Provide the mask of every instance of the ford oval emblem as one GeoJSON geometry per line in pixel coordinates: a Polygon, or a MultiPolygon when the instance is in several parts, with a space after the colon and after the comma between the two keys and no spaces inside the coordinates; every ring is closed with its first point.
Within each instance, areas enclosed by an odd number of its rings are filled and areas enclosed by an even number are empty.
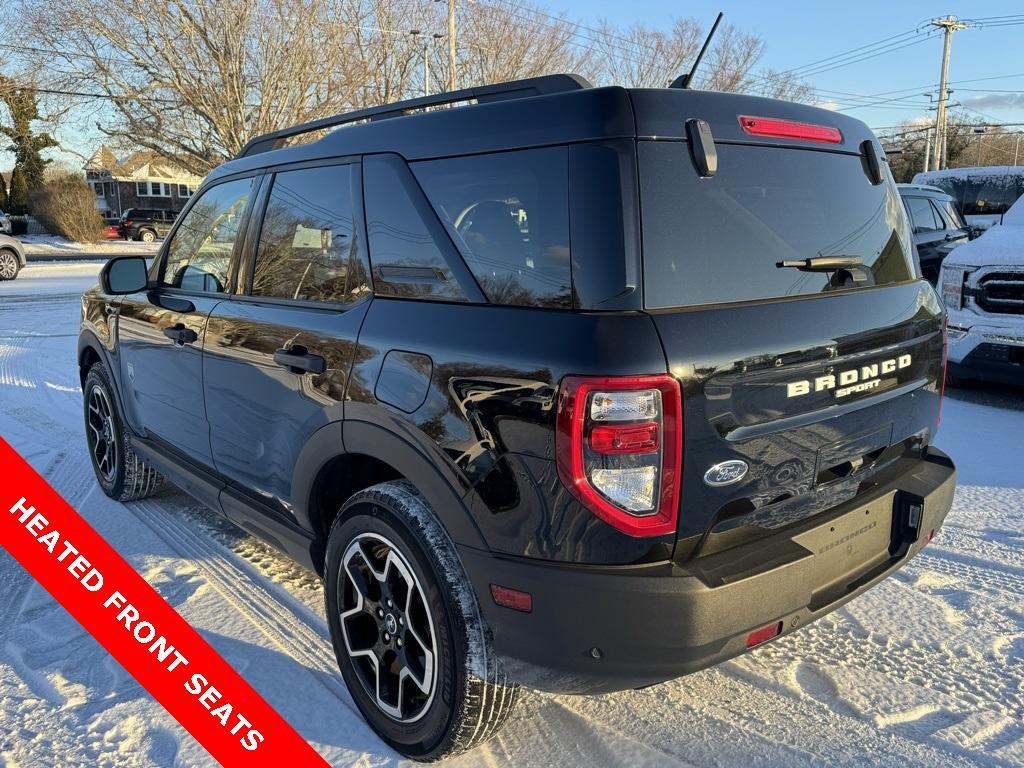
{"type": "Polygon", "coordinates": [[[704,481],[708,486],[715,487],[719,487],[729,485],[740,481],[747,473],[748,469],[748,465],[745,461],[739,460],[729,460],[717,464],[709,468],[704,475],[704,481]]]}

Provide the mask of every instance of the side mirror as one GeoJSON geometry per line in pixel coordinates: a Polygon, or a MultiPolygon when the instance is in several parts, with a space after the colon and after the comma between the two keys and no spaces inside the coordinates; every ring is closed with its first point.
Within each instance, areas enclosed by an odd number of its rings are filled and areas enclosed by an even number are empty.
{"type": "Polygon", "coordinates": [[[134,293],[145,289],[148,285],[148,270],[145,258],[137,256],[125,256],[112,259],[104,266],[99,275],[100,285],[104,293],[115,295],[120,295],[134,293]]]}

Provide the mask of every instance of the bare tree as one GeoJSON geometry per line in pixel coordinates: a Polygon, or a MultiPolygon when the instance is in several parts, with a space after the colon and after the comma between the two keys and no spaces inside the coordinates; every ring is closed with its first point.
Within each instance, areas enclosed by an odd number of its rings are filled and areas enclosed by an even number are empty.
{"type": "MultiPolygon", "coordinates": [[[[149,148],[199,174],[237,153],[251,137],[304,121],[443,88],[449,69],[438,36],[444,28],[441,4],[416,0],[169,0],[158,4],[135,0],[16,0],[20,26],[35,53],[29,55],[51,89],[77,93],[80,110],[91,112],[98,131],[118,144],[149,148]],[[425,56],[432,75],[423,83],[425,56]]],[[[458,82],[465,85],[492,83],[557,72],[577,72],[597,82],[634,86],[662,86],[689,67],[705,35],[701,23],[693,19],[676,19],[666,31],[638,24],[621,30],[606,22],[592,28],[523,1],[466,0],[459,18],[458,82]]],[[[726,25],[720,32],[697,78],[698,87],[799,98],[808,90],[783,73],[754,73],[765,47],[763,40],[726,25]]]]}
{"type": "Polygon", "coordinates": [[[532,5],[520,3],[513,7],[474,2],[470,11],[461,17],[460,44],[463,48],[459,60],[459,83],[466,85],[480,85],[561,72],[587,73],[591,68],[594,52],[577,40],[575,25],[563,16],[553,16],[532,5]]]}
{"type": "MultiPolygon", "coordinates": [[[[592,37],[601,66],[596,75],[598,81],[630,87],[664,87],[679,75],[689,71],[707,34],[707,29],[695,18],[676,18],[667,31],[639,23],[622,29],[603,21],[592,37]]],[[[710,90],[750,93],[793,100],[808,100],[812,94],[811,89],[788,73],[769,70],[757,73],[756,68],[765,51],[765,42],[755,35],[741,32],[735,26],[726,24],[719,29],[705,58],[696,74],[693,87],[710,90]]]]}
{"type": "Polygon", "coordinates": [[[238,151],[251,136],[350,107],[365,76],[363,58],[349,55],[353,24],[345,15],[352,8],[330,0],[304,0],[298,5],[288,0],[174,0],[166,3],[140,3],[135,0],[79,0],[71,4],[56,0],[22,0],[21,14],[36,43],[51,60],[51,80],[79,91],[96,90],[106,98],[111,115],[99,128],[111,137],[156,150],[200,174],[238,151]]]}
{"type": "Polygon", "coordinates": [[[695,19],[675,19],[667,32],[641,23],[621,29],[603,20],[593,38],[601,68],[597,76],[599,81],[630,87],[665,87],[693,60],[699,50],[703,36],[701,26],[695,19]]]}

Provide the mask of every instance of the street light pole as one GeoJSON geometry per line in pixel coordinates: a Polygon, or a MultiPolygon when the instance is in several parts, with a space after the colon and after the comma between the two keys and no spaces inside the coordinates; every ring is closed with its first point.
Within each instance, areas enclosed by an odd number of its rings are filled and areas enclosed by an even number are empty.
{"type": "Polygon", "coordinates": [[[423,97],[429,96],[430,92],[429,58],[430,56],[429,45],[431,40],[440,40],[445,36],[439,33],[427,33],[417,29],[409,30],[410,35],[415,38],[422,38],[423,72],[423,97]]]}
{"type": "Polygon", "coordinates": [[[448,38],[448,47],[449,69],[448,90],[453,91],[457,89],[456,54],[456,0],[448,0],[447,6],[448,38]]]}

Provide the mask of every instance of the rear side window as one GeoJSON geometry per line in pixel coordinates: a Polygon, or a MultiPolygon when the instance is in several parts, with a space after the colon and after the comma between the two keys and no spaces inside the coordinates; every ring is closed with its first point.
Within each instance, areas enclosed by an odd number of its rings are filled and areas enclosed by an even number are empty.
{"type": "Polygon", "coordinates": [[[941,217],[927,198],[913,197],[906,198],[912,224],[915,233],[920,233],[938,231],[944,229],[941,217]]]}
{"type": "Polygon", "coordinates": [[[233,249],[251,192],[252,178],[246,178],[227,182],[208,188],[189,210],[176,230],[168,246],[162,281],[164,285],[192,291],[218,293],[226,291],[233,249]]]}
{"type": "Polygon", "coordinates": [[[255,262],[251,293],[257,296],[338,303],[350,303],[368,292],[367,274],[358,252],[353,218],[355,173],[352,165],[343,164],[279,172],[274,177],[262,224],[255,262]]]}
{"type": "Polygon", "coordinates": [[[747,145],[718,144],[718,172],[710,178],[699,178],[684,142],[639,142],[645,305],[650,308],[669,308],[778,298],[906,281],[916,277],[905,210],[886,167],[886,182],[874,186],[868,181],[860,156],[823,151],[747,145]],[[857,257],[863,265],[833,272],[811,272],[777,265],[781,262],[828,256],[857,257]]]}
{"type": "Polygon", "coordinates": [[[404,161],[396,155],[366,156],[363,161],[363,179],[367,227],[375,290],[378,295],[402,298],[417,298],[456,301],[466,301],[466,295],[450,268],[441,248],[448,239],[423,196],[404,161]]]}
{"type": "Polygon", "coordinates": [[[568,201],[568,148],[554,147],[417,162],[411,167],[488,300],[498,304],[541,307],[572,307],[568,201]]]}

